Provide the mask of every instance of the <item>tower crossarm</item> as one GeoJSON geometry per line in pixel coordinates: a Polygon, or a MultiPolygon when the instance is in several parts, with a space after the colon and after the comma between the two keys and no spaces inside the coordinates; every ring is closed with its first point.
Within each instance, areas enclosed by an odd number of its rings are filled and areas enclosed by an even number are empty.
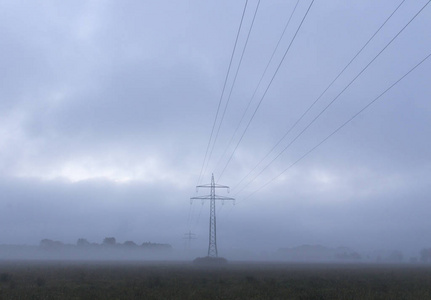
{"type": "Polygon", "coordinates": [[[205,196],[191,197],[190,200],[211,200],[211,195],[207,195],[205,196]]]}
{"type": "Polygon", "coordinates": [[[214,184],[213,186],[210,184],[207,184],[203,185],[199,185],[195,187],[198,188],[224,188],[229,189],[229,186],[222,185],[218,184],[214,184]]]}
{"type": "Polygon", "coordinates": [[[226,197],[215,195],[214,198],[216,200],[235,200],[235,199],[230,197],[226,197]]]}
{"type": "MultiPolygon", "coordinates": [[[[206,196],[192,197],[189,199],[193,200],[211,200],[212,198],[212,196],[210,195],[204,195],[206,196]]],[[[214,200],[235,200],[234,198],[221,196],[215,195],[213,197],[214,200]]]]}

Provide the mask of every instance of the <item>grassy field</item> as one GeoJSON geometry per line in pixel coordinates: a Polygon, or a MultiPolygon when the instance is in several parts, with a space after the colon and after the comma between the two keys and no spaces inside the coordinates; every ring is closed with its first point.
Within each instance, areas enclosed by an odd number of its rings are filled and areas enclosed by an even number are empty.
{"type": "Polygon", "coordinates": [[[154,263],[132,262],[105,263],[99,262],[0,262],[0,299],[431,299],[431,266],[409,265],[364,265],[298,264],[253,264],[233,263],[220,267],[205,268],[187,263],[154,263]]]}

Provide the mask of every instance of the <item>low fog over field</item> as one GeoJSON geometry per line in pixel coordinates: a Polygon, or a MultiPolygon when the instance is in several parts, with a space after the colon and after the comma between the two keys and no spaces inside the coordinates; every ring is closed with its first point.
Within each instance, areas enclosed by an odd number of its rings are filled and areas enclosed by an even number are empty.
{"type": "Polygon", "coordinates": [[[43,238],[75,246],[80,237],[98,245],[107,237],[115,237],[117,242],[169,244],[179,257],[207,255],[209,202],[190,201],[190,197],[208,194],[209,190],[195,189],[195,185],[210,183],[213,172],[216,183],[231,186],[230,192],[217,190],[222,196],[235,197],[237,201],[216,202],[218,254],[228,257],[267,258],[280,251],[304,245],[320,245],[326,249],[345,247],[361,253],[401,251],[405,257],[418,256],[421,249],[431,247],[431,84],[431,59],[425,59],[431,52],[431,5],[426,1],[337,1],[249,1],[242,1],[48,1],[38,2],[0,1],[0,239],[0,245],[28,245],[38,249],[43,238]],[[392,16],[320,99],[322,93],[386,20],[392,16]],[[224,85],[242,15],[245,11],[225,90],[224,85]],[[317,98],[316,103],[279,144],[280,140],[317,98]],[[334,134],[330,135],[375,99],[371,105],[334,134]],[[183,237],[190,232],[197,237],[189,241],[183,237]],[[275,150],[254,168],[275,145],[275,150]],[[289,26],[279,40],[291,15],[289,26]],[[273,53],[273,59],[262,76],[273,53]]]}

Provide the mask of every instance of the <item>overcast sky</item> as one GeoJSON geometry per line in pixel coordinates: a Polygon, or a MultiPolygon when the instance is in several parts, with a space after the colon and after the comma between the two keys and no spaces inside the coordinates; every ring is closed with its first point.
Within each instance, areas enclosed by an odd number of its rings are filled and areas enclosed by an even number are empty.
{"type": "MultiPolygon", "coordinates": [[[[188,198],[210,192],[196,189],[245,3],[240,1],[0,1],[0,244],[38,244],[43,237],[74,244],[79,237],[100,243],[106,236],[115,236],[120,243],[127,240],[169,243],[176,248],[183,248],[183,235],[190,230],[198,236],[192,246],[204,249],[208,242],[209,203],[191,202],[188,198]]],[[[296,4],[295,0],[261,0],[221,127],[201,183],[209,183],[213,171],[217,183],[232,186],[230,195],[220,190],[222,196],[235,196],[237,205],[217,203],[218,249],[247,248],[259,251],[308,244],[320,244],[332,247],[347,246],[357,249],[400,249],[414,254],[424,247],[431,247],[431,84],[431,58],[425,61],[366,110],[294,166],[289,166],[392,85],[431,52],[431,5],[427,6],[363,72],[354,82],[350,83],[428,1],[407,0],[268,158],[243,183],[251,182],[243,189],[237,184],[246,176],[329,85],[402,1],[388,0],[314,1],[269,88],[265,91],[311,2],[307,0],[300,1],[259,88],[258,83],[296,4]],[[258,173],[335,98],[333,104],[277,159],[257,177],[252,175],[258,173]],[[229,164],[228,159],[260,99],[261,104],[229,164]],[[228,144],[256,88],[256,93],[232,143],[228,144]],[[284,173],[265,187],[261,187],[287,169],[284,173]]],[[[258,1],[249,0],[218,117],[222,115],[258,1]]]]}

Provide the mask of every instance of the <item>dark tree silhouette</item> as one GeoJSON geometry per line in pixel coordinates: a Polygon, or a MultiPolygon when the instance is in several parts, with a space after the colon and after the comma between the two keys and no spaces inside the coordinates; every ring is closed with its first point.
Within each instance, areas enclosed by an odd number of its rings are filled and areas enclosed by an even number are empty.
{"type": "Polygon", "coordinates": [[[113,237],[106,237],[103,241],[103,245],[112,246],[116,245],[116,239],[113,237]]]}
{"type": "Polygon", "coordinates": [[[90,244],[87,240],[83,238],[79,238],[77,241],[77,246],[82,247],[86,247],[90,245],[90,244]]]}
{"type": "Polygon", "coordinates": [[[63,243],[59,241],[55,241],[48,239],[43,239],[42,241],[41,239],[40,246],[41,248],[50,249],[57,249],[63,247],[64,245],[63,243]]]}
{"type": "Polygon", "coordinates": [[[123,243],[124,246],[129,247],[136,247],[138,246],[135,242],[131,241],[127,241],[123,243]]]}

